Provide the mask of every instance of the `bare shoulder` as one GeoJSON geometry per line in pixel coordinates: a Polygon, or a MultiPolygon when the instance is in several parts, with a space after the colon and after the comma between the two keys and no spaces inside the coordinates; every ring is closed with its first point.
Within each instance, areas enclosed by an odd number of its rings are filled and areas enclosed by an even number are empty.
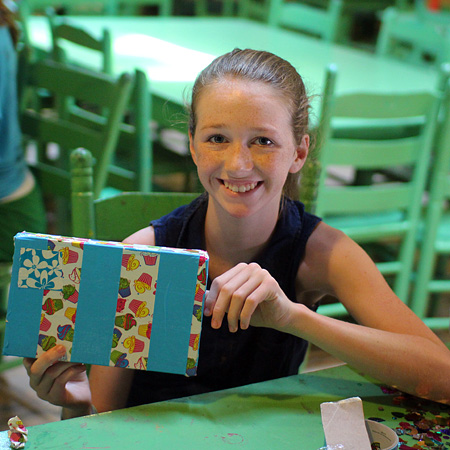
{"type": "Polygon", "coordinates": [[[410,333],[414,329],[416,334],[421,335],[437,342],[437,338],[392,290],[369,255],[356,243],[342,232],[331,227],[324,223],[320,223],[311,236],[307,243],[304,260],[299,268],[298,278],[302,286],[307,290],[315,289],[333,296],[345,306],[348,311],[358,323],[371,327],[392,331],[410,333]]]}
{"type": "Polygon", "coordinates": [[[305,256],[299,268],[298,275],[298,285],[305,290],[314,290],[324,295],[331,295],[344,304],[347,308],[356,314],[365,303],[376,298],[392,301],[395,296],[369,255],[356,243],[341,231],[321,222],[311,235],[306,245],[305,256]]]}
{"type": "MultiPolygon", "coordinates": [[[[304,258],[299,268],[298,275],[300,282],[306,289],[313,288],[322,290],[327,294],[334,294],[330,278],[331,275],[332,261],[339,257],[345,251],[351,253],[352,242],[345,234],[338,230],[329,226],[325,222],[320,222],[309,238],[306,245],[304,258]]],[[[357,251],[354,247],[352,251],[357,251]]]]}
{"type": "Polygon", "coordinates": [[[155,236],[153,227],[148,226],[134,233],[126,238],[123,242],[130,244],[153,245],[155,245],[155,236]]]}

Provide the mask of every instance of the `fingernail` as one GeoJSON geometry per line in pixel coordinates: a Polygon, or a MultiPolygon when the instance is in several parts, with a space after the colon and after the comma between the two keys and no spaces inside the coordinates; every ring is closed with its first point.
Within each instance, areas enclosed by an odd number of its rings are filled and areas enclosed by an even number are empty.
{"type": "Polygon", "coordinates": [[[57,345],[55,348],[56,352],[60,354],[65,354],[66,352],[66,350],[64,346],[62,345],[57,345]]]}
{"type": "Polygon", "coordinates": [[[204,311],[204,315],[208,316],[212,313],[211,312],[210,308],[205,307],[204,311]]]}

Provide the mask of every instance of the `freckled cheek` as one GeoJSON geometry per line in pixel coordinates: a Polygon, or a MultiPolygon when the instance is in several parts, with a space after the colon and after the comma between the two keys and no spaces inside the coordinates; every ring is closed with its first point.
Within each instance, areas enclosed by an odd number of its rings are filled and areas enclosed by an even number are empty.
{"type": "Polygon", "coordinates": [[[197,152],[197,164],[199,167],[207,169],[222,165],[224,161],[223,155],[219,152],[197,152]]]}

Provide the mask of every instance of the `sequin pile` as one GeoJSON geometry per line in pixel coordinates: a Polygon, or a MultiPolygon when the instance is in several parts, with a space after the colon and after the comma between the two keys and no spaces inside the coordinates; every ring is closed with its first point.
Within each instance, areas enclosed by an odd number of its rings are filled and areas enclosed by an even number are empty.
{"type": "MultiPolygon", "coordinates": [[[[388,387],[382,386],[382,391],[386,394],[392,395],[392,402],[394,406],[401,406],[406,409],[406,412],[392,411],[392,418],[399,421],[397,426],[394,430],[397,434],[399,438],[399,450],[450,450],[450,407],[436,403],[426,401],[410,395],[400,392],[388,387]]],[[[370,418],[374,420],[383,421],[383,419],[377,418],[370,418]]],[[[381,406],[379,409],[384,410],[381,406]]]]}

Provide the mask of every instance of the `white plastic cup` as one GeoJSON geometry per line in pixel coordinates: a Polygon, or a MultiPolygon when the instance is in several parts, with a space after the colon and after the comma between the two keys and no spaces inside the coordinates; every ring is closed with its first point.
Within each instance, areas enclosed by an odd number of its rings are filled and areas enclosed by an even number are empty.
{"type": "Polygon", "coordinates": [[[370,441],[372,443],[380,443],[380,450],[394,450],[398,449],[399,444],[399,440],[397,435],[394,430],[383,424],[382,423],[370,420],[365,420],[365,422],[370,441]]]}

